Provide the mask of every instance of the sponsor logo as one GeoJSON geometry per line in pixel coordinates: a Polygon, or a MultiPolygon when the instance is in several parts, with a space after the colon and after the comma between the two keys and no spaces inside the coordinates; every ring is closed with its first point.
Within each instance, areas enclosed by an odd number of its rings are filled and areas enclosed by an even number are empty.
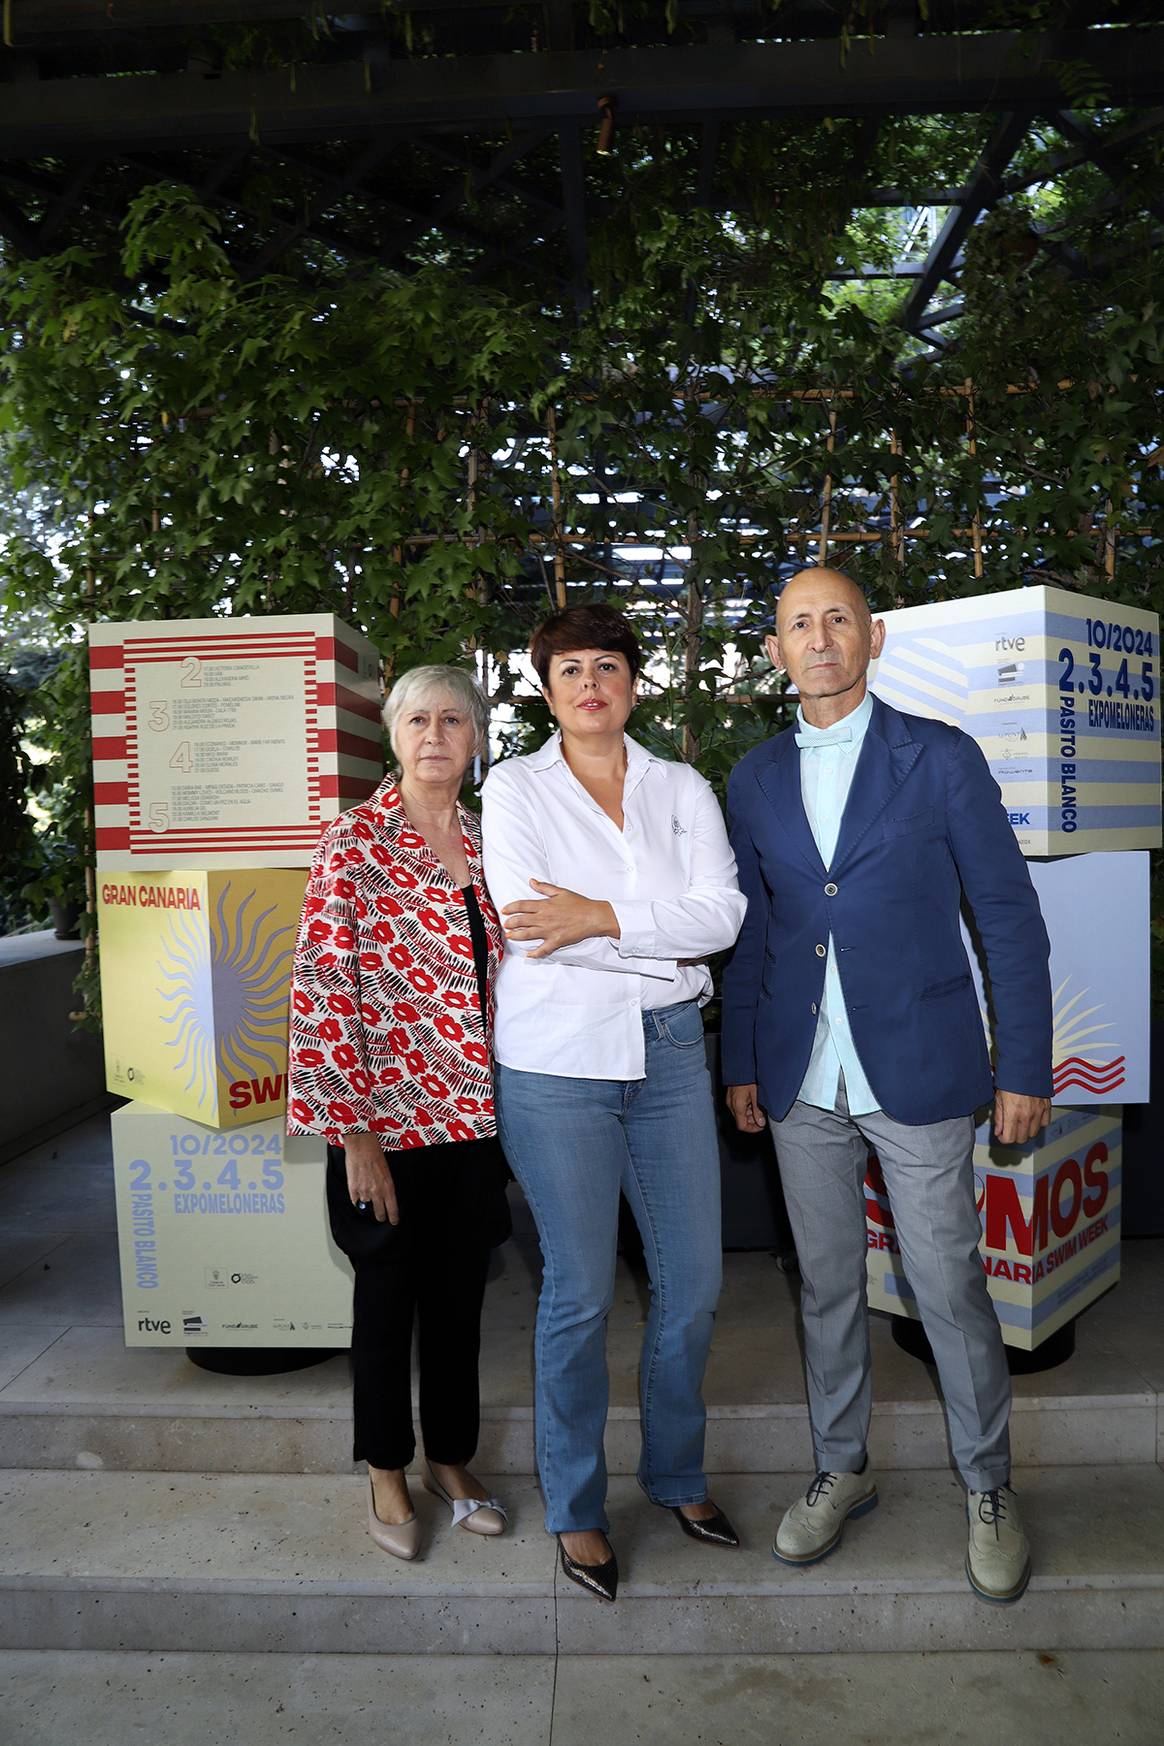
{"type": "Polygon", "coordinates": [[[258,1327],[257,1323],[239,1321],[235,1322],[222,1324],[223,1331],[256,1331],[258,1327]]]}
{"type": "Polygon", "coordinates": [[[1025,669],[1025,663],[1012,661],[1000,663],[997,668],[998,684],[1012,684],[1016,683],[1025,669]]]}
{"type": "Polygon", "coordinates": [[[227,1281],[224,1274],[220,1268],[209,1268],[204,1270],[204,1281],[207,1287],[214,1288],[226,1287],[227,1281]]]}
{"type": "Polygon", "coordinates": [[[183,1334],[189,1336],[203,1333],[207,1330],[204,1318],[199,1314],[183,1314],[183,1334]]]}
{"type": "Polygon", "coordinates": [[[257,1283],[258,1277],[256,1274],[249,1272],[233,1272],[230,1276],[230,1283],[233,1285],[253,1285],[257,1283]]]}
{"type": "Polygon", "coordinates": [[[139,1316],[137,1324],[138,1331],[150,1333],[158,1333],[168,1335],[172,1332],[172,1325],[169,1319],[154,1319],[148,1316],[139,1316]]]}

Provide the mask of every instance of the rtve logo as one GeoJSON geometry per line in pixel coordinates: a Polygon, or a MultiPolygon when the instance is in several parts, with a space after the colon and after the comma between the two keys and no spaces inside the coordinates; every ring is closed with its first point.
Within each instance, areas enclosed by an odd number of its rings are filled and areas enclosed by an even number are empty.
{"type": "Polygon", "coordinates": [[[996,652],[1025,652],[1026,636],[1008,637],[1004,635],[996,638],[994,645],[996,652]]]}
{"type": "Polygon", "coordinates": [[[154,1320],[148,1316],[139,1316],[137,1324],[138,1331],[149,1332],[155,1332],[168,1335],[172,1332],[172,1325],[169,1319],[154,1320]]]}

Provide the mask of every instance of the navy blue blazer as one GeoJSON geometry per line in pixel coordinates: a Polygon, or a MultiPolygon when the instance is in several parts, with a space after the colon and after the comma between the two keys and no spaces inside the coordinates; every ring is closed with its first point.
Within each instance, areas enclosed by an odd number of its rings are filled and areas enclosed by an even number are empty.
{"type": "Polygon", "coordinates": [[[920,1125],[971,1113],[1000,1089],[1040,1097],[1050,1097],[1052,1029],[1048,939],[1035,892],[983,754],[970,736],[945,724],[897,712],[875,698],[829,870],[821,861],[802,803],[798,749],[792,728],[753,750],[734,768],[728,788],[729,826],[748,912],[723,978],[722,1068],[726,1084],[756,1084],[767,1115],[782,1120],[796,1098],[810,1060],[831,932],[854,1043],[881,1110],[906,1124],[920,1125]],[[964,898],[985,951],[993,1011],[996,1064],[992,1074],[978,1001],[958,922],[964,898]]]}

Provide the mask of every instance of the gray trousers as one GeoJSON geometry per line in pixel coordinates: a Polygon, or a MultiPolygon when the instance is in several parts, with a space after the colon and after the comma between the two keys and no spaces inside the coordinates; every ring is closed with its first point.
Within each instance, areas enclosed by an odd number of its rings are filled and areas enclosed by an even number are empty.
{"type": "Polygon", "coordinates": [[[972,1166],[974,1123],[970,1117],[911,1127],[878,1112],[854,1118],[848,1113],[842,1084],[836,1111],[829,1112],[798,1101],[783,1121],[770,1121],[801,1271],[803,1325],[809,1405],[817,1470],[858,1472],[865,1458],[872,1394],[866,1276],[865,1174],[870,1149],[878,1155],[889,1196],[904,1268],[934,1354],[947,1409],[951,1450],[967,1488],[981,1492],[1009,1482],[1010,1381],[1003,1342],[978,1253],[980,1233],[972,1166]]]}

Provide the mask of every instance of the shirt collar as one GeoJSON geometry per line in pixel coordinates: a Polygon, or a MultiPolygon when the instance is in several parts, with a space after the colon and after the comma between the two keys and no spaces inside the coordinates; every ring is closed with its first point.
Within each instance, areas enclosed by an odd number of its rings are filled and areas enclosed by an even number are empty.
{"type": "MultiPolygon", "coordinates": [[[[527,761],[530,768],[537,770],[549,769],[557,764],[566,765],[562,750],[562,737],[559,729],[540,747],[528,756],[527,761]]],[[[637,769],[663,761],[628,735],[623,734],[627,755],[627,776],[637,769]]]]}
{"type": "MultiPolygon", "coordinates": [[[[859,747],[869,726],[873,710],[873,695],[867,691],[861,703],[846,716],[842,718],[842,722],[850,726],[852,733],[852,746],[859,747]]],[[[796,728],[803,732],[807,727],[811,733],[811,724],[806,723],[802,708],[797,706],[796,728]]],[[[840,726],[840,722],[834,725],[840,726]]]]}

